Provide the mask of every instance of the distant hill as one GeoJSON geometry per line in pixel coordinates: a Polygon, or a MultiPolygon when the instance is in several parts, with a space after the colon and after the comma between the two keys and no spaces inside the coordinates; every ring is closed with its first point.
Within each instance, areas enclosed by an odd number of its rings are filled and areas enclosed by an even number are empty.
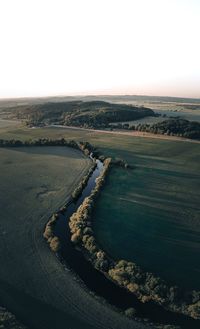
{"type": "Polygon", "coordinates": [[[71,101],[69,102],[51,102],[42,104],[26,105],[18,106],[12,110],[12,115],[17,118],[25,121],[27,125],[32,126],[55,124],[69,125],[82,127],[82,126],[95,128],[102,127],[100,128],[107,127],[111,122],[128,121],[138,120],[147,116],[155,116],[154,111],[148,108],[122,104],[114,104],[103,101],[93,101],[89,102],[77,101],[71,101]]]}
{"type": "Polygon", "coordinates": [[[37,97],[11,98],[0,99],[0,109],[2,106],[6,107],[22,105],[31,105],[35,104],[54,103],[62,102],[81,101],[89,102],[93,101],[101,101],[117,103],[122,103],[131,102],[138,103],[145,102],[158,103],[156,102],[163,103],[177,103],[200,104],[200,98],[190,98],[163,96],[159,96],[137,95],[83,95],[75,96],[59,96],[37,97]]]}

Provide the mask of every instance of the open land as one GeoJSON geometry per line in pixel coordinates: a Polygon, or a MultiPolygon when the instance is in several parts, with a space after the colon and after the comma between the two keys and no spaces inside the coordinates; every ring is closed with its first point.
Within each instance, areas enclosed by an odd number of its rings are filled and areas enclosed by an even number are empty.
{"type": "Polygon", "coordinates": [[[162,97],[140,96],[109,96],[101,99],[119,104],[124,103],[129,105],[138,106],[143,106],[152,109],[156,113],[160,114],[160,117],[147,117],[131,123],[133,124],[142,123],[155,123],[163,120],[163,116],[174,117],[180,117],[187,120],[200,121],[200,99],[179,98],[175,97],[162,97]]]}
{"type": "MultiPolygon", "coordinates": [[[[127,258],[137,262],[146,269],[157,273],[166,274],[158,265],[164,254],[172,253],[174,247],[178,248],[172,262],[180,256],[179,270],[187,269],[190,273],[183,254],[186,252],[186,260],[193,269],[193,274],[197,278],[194,267],[196,255],[199,251],[199,242],[197,234],[199,230],[199,223],[197,217],[200,210],[198,204],[199,196],[198,187],[199,181],[200,145],[183,139],[179,140],[155,138],[121,134],[114,132],[110,133],[79,129],[71,129],[52,127],[29,129],[16,122],[0,128],[0,138],[28,140],[46,137],[54,139],[62,138],[88,141],[99,149],[103,154],[117,158],[122,158],[135,167],[129,172],[113,171],[97,205],[95,223],[98,242],[113,256],[127,258]],[[110,223],[106,222],[106,212],[109,203],[110,209],[110,223]],[[128,244],[129,251],[121,248],[121,244],[128,244]],[[119,234],[119,227],[124,228],[123,234],[119,234]],[[193,258],[189,259],[190,252],[194,252],[193,258]],[[153,234],[157,237],[153,243],[153,234]],[[144,226],[149,227],[145,232],[144,226]],[[116,203],[120,204],[120,211],[116,203]]],[[[5,268],[0,270],[2,274],[0,284],[0,303],[5,306],[31,327],[66,328],[66,323],[73,328],[135,328],[143,326],[122,317],[108,307],[97,300],[78,284],[72,273],[64,270],[57,258],[50,252],[42,237],[42,232],[49,215],[60,205],[62,197],[59,193],[60,189],[55,190],[55,184],[62,184],[64,202],[88,166],[87,160],[82,159],[82,168],[73,167],[73,176],[67,165],[58,172],[53,173],[56,168],[53,164],[63,163],[69,155],[45,154],[47,160],[49,155],[53,159],[47,163],[52,165],[51,171],[53,187],[49,186],[41,188],[41,182],[37,181],[38,171],[43,171],[46,165],[46,160],[43,168],[38,167],[33,176],[36,185],[34,190],[26,191],[27,204],[19,203],[19,199],[23,200],[23,189],[24,179],[16,178],[15,189],[8,189],[4,180],[4,191],[15,192],[16,205],[8,202],[12,196],[3,194],[4,206],[0,208],[5,214],[1,215],[5,227],[0,233],[9,231],[9,240],[7,233],[3,233],[1,242],[5,251],[1,253],[1,262],[5,263],[5,268]],[[18,206],[18,211],[27,210],[26,218],[13,210],[18,206]],[[31,200],[33,195],[38,196],[36,201],[31,200]],[[15,249],[19,252],[18,256],[12,253],[15,249]],[[5,277],[8,271],[10,280],[5,277]],[[61,178],[64,174],[65,180],[61,178]]],[[[32,179],[26,172],[31,168],[30,157],[37,157],[37,153],[30,154],[16,150],[5,149],[0,152],[9,152],[1,156],[1,177],[6,177],[9,166],[14,172],[26,174],[27,182],[32,179]],[[13,162],[14,157],[18,158],[17,167],[13,162]],[[30,164],[27,169],[27,160],[30,164]]],[[[174,273],[169,267],[169,258],[165,258],[162,262],[171,281],[176,280],[174,273]]],[[[181,283],[190,286],[192,282],[186,281],[183,274],[181,283]]],[[[10,174],[10,187],[12,183],[13,174],[10,174]]],[[[34,161],[41,161],[41,155],[34,161]]],[[[74,155],[78,151],[70,150],[74,155]]],[[[198,278],[193,284],[198,285],[198,278]]],[[[80,162],[80,153],[78,157],[80,162]]]]}
{"type": "Polygon", "coordinates": [[[90,162],[77,151],[69,148],[51,147],[30,147],[32,148],[23,147],[19,149],[0,149],[1,195],[0,193],[1,206],[0,210],[1,222],[0,231],[1,235],[0,246],[1,250],[0,259],[0,303],[12,312],[24,323],[30,328],[106,328],[137,328],[142,327],[121,316],[90,295],[77,281],[73,273],[65,271],[61,263],[49,249],[42,235],[44,228],[49,216],[65,202],[81,178],[90,166],[90,162]]]}
{"type": "MultiPolygon", "coordinates": [[[[135,165],[135,170],[112,169],[100,198],[98,199],[94,214],[94,229],[97,241],[100,241],[102,249],[117,260],[122,259],[132,261],[139,265],[146,271],[152,272],[166,280],[168,282],[179,286],[186,290],[200,290],[199,272],[200,272],[199,250],[200,242],[200,207],[198,202],[200,195],[198,187],[200,180],[199,170],[195,170],[190,160],[190,170],[186,170],[184,164],[175,165],[177,160],[171,161],[166,158],[162,157],[158,160],[154,159],[155,164],[154,168],[147,159],[143,165],[135,165]]],[[[131,162],[134,163],[134,155],[131,162]]]]}

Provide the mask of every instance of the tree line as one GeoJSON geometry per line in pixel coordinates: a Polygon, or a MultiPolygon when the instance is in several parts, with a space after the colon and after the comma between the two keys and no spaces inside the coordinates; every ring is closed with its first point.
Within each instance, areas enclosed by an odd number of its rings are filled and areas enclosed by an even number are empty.
{"type": "Polygon", "coordinates": [[[4,139],[0,139],[0,147],[11,147],[32,146],[65,146],[70,147],[81,150],[85,155],[88,155],[92,152],[96,152],[96,150],[90,143],[83,141],[81,141],[67,140],[63,138],[57,139],[44,138],[40,138],[38,139],[22,140],[14,139],[10,139],[8,140],[4,139]]]}
{"type": "Polygon", "coordinates": [[[183,119],[177,118],[173,118],[175,119],[169,118],[171,119],[164,120],[164,121],[153,124],[142,123],[137,125],[131,125],[128,123],[121,124],[121,123],[114,125],[110,125],[111,130],[112,129],[119,129],[132,130],[144,132],[149,132],[155,134],[160,134],[164,135],[181,137],[200,140],[200,123],[195,121],[191,121],[183,119]]]}

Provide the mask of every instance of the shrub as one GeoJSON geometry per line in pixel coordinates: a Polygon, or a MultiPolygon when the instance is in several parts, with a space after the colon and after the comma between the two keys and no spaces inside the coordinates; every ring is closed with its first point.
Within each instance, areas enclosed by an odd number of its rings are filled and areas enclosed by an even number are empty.
{"type": "Polygon", "coordinates": [[[55,236],[51,239],[50,243],[50,247],[52,251],[57,252],[59,251],[61,246],[60,243],[59,238],[55,236]]]}
{"type": "Polygon", "coordinates": [[[191,316],[195,319],[200,319],[200,301],[196,302],[198,303],[193,304],[188,307],[188,310],[191,316]]]}
{"type": "Polygon", "coordinates": [[[134,318],[135,317],[137,312],[136,311],[133,307],[126,309],[124,313],[125,313],[126,316],[130,318],[134,318]]]}
{"type": "Polygon", "coordinates": [[[45,228],[45,230],[43,234],[43,237],[48,240],[49,238],[53,237],[53,231],[51,226],[47,224],[45,228]]]}

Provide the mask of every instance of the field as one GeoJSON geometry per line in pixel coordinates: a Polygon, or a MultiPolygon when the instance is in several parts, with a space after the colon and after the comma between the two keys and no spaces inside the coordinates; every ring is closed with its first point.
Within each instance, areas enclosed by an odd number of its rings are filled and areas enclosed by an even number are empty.
{"type": "Polygon", "coordinates": [[[60,322],[72,321],[70,315],[62,314],[62,307],[61,306],[63,302],[62,291],[55,294],[56,280],[61,280],[64,289],[67,283],[66,277],[63,278],[63,270],[55,256],[51,254],[42,236],[44,226],[52,212],[54,211],[65,202],[81,177],[86,171],[90,164],[88,160],[82,156],[80,152],[72,149],[55,147],[48,147],[44,148],[36,147],[31,148],[9,149],[0,149],[0,156],[1,160],[0,165],[1,181],[0,198],[1,202],[0,213],[1,220],[0,229],[1,238],[0,241],[0,303],[5,306],[31,327],[44,328],[55,328],[55,321],[60,322]],[[57,315],[52,319],[51,315],[53,310],[57,315]]]}
{"type": "Polygon", "coordinates": [[[88,164],[88,160],[83,158],[79,152],[68,148],[50,147],[43,148],[37,147],[29,148],[24,147],[16,149],[0,149],[1,165],[0,169],[1,175],[1,183],[0,198],[2,203],[1,212],[4,208],[4,213],[1,213],[1,217],[13,218],[13,212],[17,218],[25,214],[35,217],[43,215],[52,211],[69,196],[71,191],[87,168],[88,164]],[[8,189],[8,193],[4,194],[10,184],[12,188],[8,189]],[[20,194],[20,199],[15,197],[20,194]],[[29,208],[29,214],[26,212],[29,208]]]}
{"type": "Polygon", "coordinates": [[[126,122],[126,120],[120,123],[129,123],[130,125],[147,124],[152,124],[163,121],[167,118],[164,117],[179,117],[183,119],[200,122],[200,99],[183,99],[179,98],[161,97],[148,97],[132,96],[128,97],[115,97],[111,100],[119,104],[123,102],[127,104],[135,106],[134,105],[147,107],[151,109],[156,113],[160,115],[159,117],[146,117],[138,120],[126,122]]]}
{"type": "Polygon", "coordinates": [[[138,142],[126,138],[123,145],[118,137],[115,146],[111,138],[107,147],[102,149],[104,153],[123,158],[133,165],[135,169],[127,171],[114,169],[109,178],[108,183],[100,198],[94,215],[95,221],[95,231],[99,242],[106,251],[117,258],[123,258],[133,260],[147,270],[152,271],[171,282],[180,284],[186,288],[200,288],[199,274],[200,268],[199,255],[200,241],[199,237],[200,227],[199,217],[200,213],[199,201],[200,195],[199,189],[200,177],[199,173],[200,165],[200,145],[174,141],[150,140],[138,142]]]}
{"type": "Polygon", "coordinates": [[[163,158],[157,166],[153,168],[147,165],[143,167],[137,165],[136,169],[127,171],[114,169],[107,180],[107,184],[97,204],[94,214],[94,226],[97,239],[104,250],[116,259],[125,259],[135,262],[145,270],[153,272],[163,278],[167,281],[180,286],[186,289],[200,289],[199,271],[200,271],[199,253],[200,241],[200,224],[199,219],[200,211],[199,200],[200,194],[198,189],[200,176],[198,172],[189,172],[182,170],[164,169],[166,164],[163,158]]]}
{"type": "Polygon", "coordinates": [[[5,119],[1,120],[0,118],[0,128],[1,132],[3,131],[7,131],[9,129],[16,128],[21,126],[21,123],[19,121],[13,120],[3,120],[5,119]]]}
{"type": "Polygon", "coordinates": [[[125,136],[105,134],[78,130],[57,128],[23,129],[6,133],[12,138],[21,135],[23,139],[42,136],[57,137],[63,137],[71,139],[87,140],[98,147],[105,155],[122,158],[137,167],[130,172],[112,173],[108,186],[102,196],[99,208],[99,214],[95,220],[98,239],[107,250],[113,255],[138,261],[140,265],[165,277],[177,281],[177,276],[182,275],[182,284],[188,286],[193,285],[199,287],[200,283],[198,277],[198,263],[199,241],[197,236],[199,225],[197,217],[200,211],[198,202],[199,198],[199,181],[200,145],[194,143],[125,136]],[[124,234],[119,234],[114,223],[118,220],[118,227],[123,224],[123,218],[127,218],[124,234]],[[110,212],[104,217],[107,210],[106,206],[110,203],[114,205],[115,209],[110,208],[110,212]],[[190,282],[190,275],[192,266],[194,269],[193,276],[193,282],[190,282]],[[120,249],[125,242],[129,249],[120,249]],[[137,247],[136,259],[133,251],[137,247]],[[170,262],[177,265],[178,266],[170,266],[170,262]],[[140,233],[135,231],[140,226],[140,233]],[[163,248],[156,252],[158,246],[163,248]],[[116,217],[116,213],[120,213],[119,218],[116,217]],[[142,237],[146,240],[141,244],[142,237]],[[145,225],[150,225],[147,231],[145,225]],[[115,239],[109,238],[115,234],[115,239]],[[130,238],[137,235],[137,239],[130,238]],[[159,236],[155,239],[155,233],[159,236]],[[192,243],[190,239],[197,241],[192,243]],[[177,254],[173,252],[174,247],[177,254]],[[186,262],[191,263],[189,267],[186,262]],[[130,221],[130,217],[135,220],[130,221]],[[120,183],[116,180],[117,176],[120,183]],[[148,257],[145,256],[148,251],[148,257]]]}
{"type": "MultiPolygon", "coordinates": [[[[96,232],[98,240],[109,253],[117,258],[123,258],[135,261],[147,270],[155,272],[164,278],[176,283],[181,282],[182,286],[189,288],[200,288],[199,274],[200,266],[198,254],[200,246],[199,234],[200,228],[199,216],[200,212],[199,201],[200,194],[199,189],[200,177],[199,173],[200,165],[200,145],[191,143],[159,140],[150,140],[138,142],[125,138],[123,147],[119,139],[116,139],[116,147],[110,146],[104,149],[104,153],[123,158],[136,167],[131,171],[113,171],[108,179],[108,183],[98,203],[97,209],[94,215],[96,232]]],[[[112,145],[112,139],[108,142],[112,145]]]]}
{"type": "Polygon", "coordinates": [[[15,149],[0,149],[0,176],[1,180],[0,197],[1,202],[0,213],[1,220],[0,229],[0,265],[0,305],[5,307],[29,328],[40,329],[53,329],[57,328],[62,329],[66,328],[79,329],[105,328],[104,323],[105,319],[110,328],[143,328],[143,326],[130,321],[106,306],[92,296],[77,280],[75,275],[70,271],[65,269],[56,256],[50,250],[42,235],[46,223],[50,215],[66,202],[70,194],[90,165],[90,161],[83,157],[79,151],[61,147],[24,147],[15,149]]]}
{"type": "MultiPolygon", "coordinates": [[[[198,236],[200,228],[197,217],[199,213],[199,180],[200,144],[191,142],[137,137],[75,129],[53,128],[38,128],[32,129],[21,126],[17,123],[0,130],[0,138],[28,140],[42,137],[74,139],[88,141],[97,147],[106,155],[125,159],[135,167],[129,171],[121,170],[112,172],[98,202],[95,215],[95,230],[99,243],[114,257],[132,259],[144,268],[153,271],[174,282],[180,275],[180,282],[187,287],[199,286],[199,281],[197,275],[199,268],[198,258],[200,243],[198,236]],[[191,277],[195,278],[192,283],[191,277]]],[[[81,171],[88,166],[84,161],[83,167],[76,168],[72,166],[56,169],[58,156],[63,162],[66,158],[60,155],[51,154],[51,161],[47,160],[49,155],[44,155],[52,172],[52,184],[46,187],[39,178],[38,171],[43,175],[45,166],[39,166],[41,159],[41,153],[38,162],[37,171],[34,173],[36,167],[27,153],[15,150],[0,150],[7,153],[1,156],[1,182],[4,173],[4,185],[1,184],[1,193],[8,202],[12,196],[18,196],[15,205],[5,203],[1,209],[6,229],[1,229],[1,235],[6,239],[6,234],[2,233],[9,227],[8,218],[13,222],[9,229],[9,245],[2,242],[1,262],[5,262],[8,267],[0,270],[3,275],[0,282],[0,302],[27,322],[28,317],[34,318],[35,326],[42,322],[39,328],[43,328],[43,323],[48,324],[50,328],[64,328],[64,322],[72,323],[74,313],[77,318],[76,328],[84,328],[84,323],[93,323],[94,328],[103,328],[106,320],[110,328],[123,328],[124,320],[99,302],[79,287],[71,274],[64,271],[58,260],[51,254],[41,236],[41,232],[51,210],[55,210],[61,197],[55,182],[64,187],[63,201],[75,184],[74,178],[76,175],[76,182],[80,179],[81,171]],[[32,177],[26,173],[33,165],[35,188],[29,191],[22,186],[28,187],[28,181],[32,177]],[[28,208],[26,220],[18,212],[28,208]],[[12,254],[13,249],[19,250],[20,258],[12,254]],[[12,169],[9,180],[10,186],[7,181],[9,165],[12,169]],[[32,195],[37,195],[37,199],[32,204],[32,195]],[[5,276],[9,270],[10,282],[5,276]],[[71,167],[77,171],[71,175],[71,167]],[[84,322],[79,327],[79,318],[84,322]],[[26,196],[27,201],[19,203],[26,196]],[[14,306],[12,300],[18,301],[14,306]],[[37,313],[38,321],[33,315],[37,313]],[[12,172],[19,173],[18,177],[12,172]],[[12,182],[14,176],[17,181],[12,182]],[[26,225],[30,218],[30,225],[26,225]],[[15,232],[20,235],[15,237],[15,232]],[[36,265],[37,271],[33,272],[36,265]],[[21,312],[24,307],[26,312],[21,312]],[[16,267],[16,271],[11,270],[16,267]]],[[[31,157],[36,157],[36,163],[38,155],[31,152],[31,157]]],[[[131,324],[126,322],[125,328],[131,328],[131,324]]]]}

